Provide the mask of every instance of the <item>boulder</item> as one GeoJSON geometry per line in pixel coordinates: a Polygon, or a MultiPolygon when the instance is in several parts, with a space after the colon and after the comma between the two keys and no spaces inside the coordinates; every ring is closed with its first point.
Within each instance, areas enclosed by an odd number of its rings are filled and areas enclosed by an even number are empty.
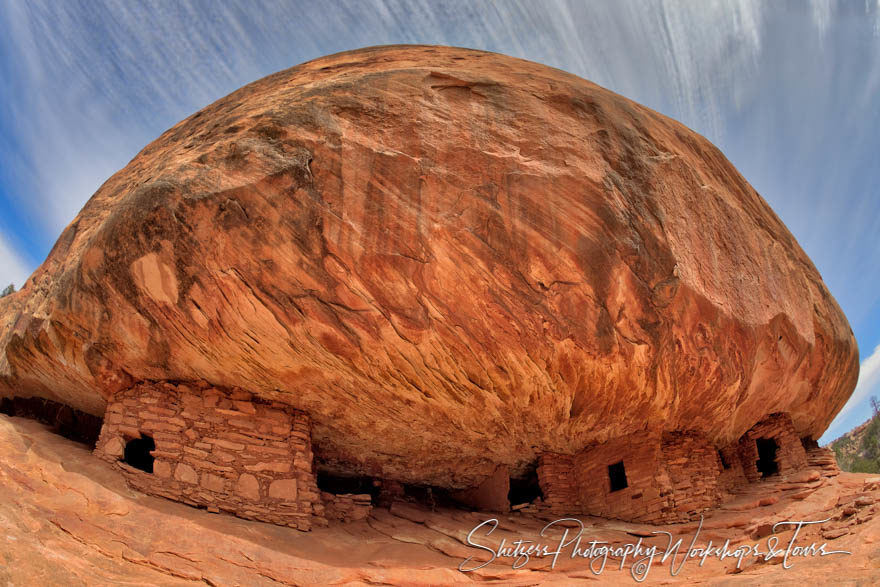
{"type": "Polygon", "coordinates": [[[502,55],[447,47],[403,46],[364,49],[317,59],[247,85],[173,126],[98,189],[22,289],[0,301],[0,395],[42,396],[100,416],[109,396],[139,381],[205,382],[284,402],[312,416],[314,451],[322,470],[461,489],[476,486],[502,464],[517,476],[544,451],[572,454],[585,446],[650,428],[701,432],[719,446],[729,444],[769,413],[788,412],[799,435],[818,438],[852,393],[858,374],[858,352],[851,328],[815,268],[778,217],[715,146],[679,123],[567,72],[502,55]]]}

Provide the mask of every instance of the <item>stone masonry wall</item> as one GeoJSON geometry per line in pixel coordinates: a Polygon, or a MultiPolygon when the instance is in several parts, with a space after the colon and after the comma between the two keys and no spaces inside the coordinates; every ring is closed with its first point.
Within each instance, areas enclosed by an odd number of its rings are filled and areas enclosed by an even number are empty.
{"type": "Polygon", "coordinates": [[[347,523],[353,522],[366,519],[369,515],[372,509],[371,494],[334,494],[326,492],[321,492],[321,496],[325,507],[325,514],[328,519],[332,519],[347,523]]]}
{"type": "Polygon", "coordinates": [[[827,477],[833,477],[840,474],[840,470],[834,453],[832,449],[825,447],[820,447],[816,446],[806,450],[808,467],[819,470],[822,476],[827,477]]]}
{"type": "Polygon", "coordinates": [[[580,514],[582,510],[576,487],[573,466],[573,456],[555,453],[544,453],[539,456],[537,471],[538,478],[543,497],[542,508],[551,513],[558,514],[580,514]]]}
{"type": "Polygon", "coordinates": [[[749,482],[753,482],[761,479],[761,473],[757,470],[758,450],[755,441],[760,438],[772,438],[776,440],[778,447],[776,458],[779,474],[783,476],[803,469],[807,467],[807,456],[799,437],[796,433],[789,414],[777,413],[769,416],[754,426],[742,436],[738,444],[738,452],[744,473],[749,482]]]}
{"type": "Polygon", "coordinates": [[[704,511],[720,504],[722,493],[719,482],[722,466],[717,449],[702,436],[689,432],[674,432],[663,435],[660,452],[661,463],[660,470],[660,485],[670,487],[669,500],[670,510],[659,512],[664,522],[688,521],[696,518],[704,511]]]}
{"type": "Polygon", "coordinates": [[[781,476],[807,468],[807,455],[787,414],[773,414],[752,428],[735,444],[719,450],[703,435],[686,431],[659,433],[645,432],[615,439],[585,449],[575,455],[543,454],[539,459],[538,475],[545,502],[552,513],[578,513],[630,521],[674,523],[696,519],[701,513],[720,504],[724,496],[749,482],[761,478],[756,466],[758,455],[755,440],[759,438],[774,438],[778,445],[776,459],[781,476]],[[623,462],[627,486],[612,491],[609,467],[623,462]]]}
{"type": "Polygon", "coordinates": [[[142,383],[117,394],[110,400],[95,451],[97,456],[118,466],[130,484],[138,490],[214,511],[223,511],[245,518],[310,530],[313,524],[326,525],[323,504],[316,485],[310,436],[310,421],[307,415],[281,403],[261,400],[240,390],[228,391],[206,386],[165,383],[142,383]],[[152,437],[155,443],[153,473],[145,472],[122,463],[126,442],[144,436],[152,437]]]}
{"type": "Polygon", "coordinates": [[[719,504],[723,494],[719,481],[722,465],[716,448],[705,438],[694,433],[682,432],[659,434],[646,432],[615,439],[587,448],[573,456],[544,454],[539,463],[538,473],[545,500],[553,504],[552,513],[578,513],[631,521],[672,523],[693,520],[706,510],[719,504]],[[609,466],[622,462],[626,478],[626,487],[612,491],[609,466]]]}
{"type": "Polygon", "coordinates": [[[508,466],[500,465],[495,468],[494,472],[490,475],[477,486],[469,489],[453,492],[450,496],[456,501],[481,511],[504,513],[510,511],[509,495],[510,489],[510,480],[508,466]]]}
{"type": "Polygon", "coordinates": [[[718,480],[719,488],[725,493],[729,493],[733,492],[747,484],[748,480],[745,475],[743,465],[739,455],[739,449],[738,442],[719,449],[719,464],[721,465],[720,476],[718,480]]]}
{"type": "Polygon", "coordinates": [[[669,483],[662,484],[658,482],[659,452],[659,439],[655,436],[641,434],[617,438],[596,446],[588,447],[576,455],[574,459],[578,490],[585,514],[634,521],[650,521],[662,519],[662,513],[670,509],[669,483]],[[622,461],[628,487],[612,492],[608,466],[622,461]]]}

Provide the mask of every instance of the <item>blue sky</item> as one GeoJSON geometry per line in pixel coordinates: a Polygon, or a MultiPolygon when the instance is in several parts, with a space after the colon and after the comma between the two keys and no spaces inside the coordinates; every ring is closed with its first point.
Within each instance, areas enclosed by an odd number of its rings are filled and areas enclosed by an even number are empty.
{"type": "Polygon", "coordinates": [[[647,0],[492,2],[487,1],[225,2],[102,2],[0,0],[0,273],[0,283],[20,286],[47,254],[58,235],[102,182],[169,126],[251,80],[322,55],[369,45],[400,43],[448,44],[496,51],[544,63],[578,74],[679,120],[715,142],[779,215],[814,262],[849,319],[861,349],[862,371],[856,392],[822,440],[834,438],[870,416],[869,397],[880,394],[880,193],[880,0],[813,1],[647,0]]]}

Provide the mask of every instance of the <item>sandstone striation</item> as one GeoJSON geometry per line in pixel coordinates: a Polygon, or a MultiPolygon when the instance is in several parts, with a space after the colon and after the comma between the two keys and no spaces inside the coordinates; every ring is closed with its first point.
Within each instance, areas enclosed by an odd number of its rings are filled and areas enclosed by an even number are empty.
{"type": "MultiPolygon", "coordinates": [[[[162,383],[242,390],[262,402],[277,402],[308,416],[318,471],[457,489],[477,487],[502,465],[516,477],[546,453],[543,470],[578,461],[580,450],[631,437],[699,439],[730,452],[743,435],[772,414],[788,414],[792,438],[817,439],[849,397],[858,375],[858,352],[850,326],[813,265],[774,212],[715,147],[683,125],[578,77],[535,63],[474,50],[417,46],[371,48],[322,58],[253,82],[182,121],[155,140],[95,193],[21,291],[0,299],[0,395],[44,397],[99,416],[115,396],[162,383]]],[[[285,489],[265,486],[271,475],[262,480],[199,477],[199,485],[227,496],[271,494],[271,499],[289,499],[285,489]]],[[[715,481],[699,491],[699,506],[715,502],[715,481]]]]}

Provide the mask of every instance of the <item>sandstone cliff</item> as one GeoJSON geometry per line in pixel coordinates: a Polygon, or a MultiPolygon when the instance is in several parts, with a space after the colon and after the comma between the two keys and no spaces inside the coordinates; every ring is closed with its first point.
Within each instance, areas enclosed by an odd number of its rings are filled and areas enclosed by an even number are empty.
{"type": "Polygon", "coordinates": [[[100,416],[110,395],[143,380],[203,381],[243,389],[307,412],[313,420],[313,443],[321,468],[452,487],[467,487],[505,463],[515,474],[544,450],[571,453],[588,444],[643,430],[695,430],[723,445],[733,441],[768,413],[788,412],[799,435],[817,438],[850,396],[858,375],[858,354],[851,328],[812,264],[773,211],[714,146],[677,122],[566,72],[496,54],[440,47],[381,47],[333,55],[270,76],[234,92],[171,128],[99,188],[22,290],[0,300],[0,394],[47,397],[100,416]]]}

